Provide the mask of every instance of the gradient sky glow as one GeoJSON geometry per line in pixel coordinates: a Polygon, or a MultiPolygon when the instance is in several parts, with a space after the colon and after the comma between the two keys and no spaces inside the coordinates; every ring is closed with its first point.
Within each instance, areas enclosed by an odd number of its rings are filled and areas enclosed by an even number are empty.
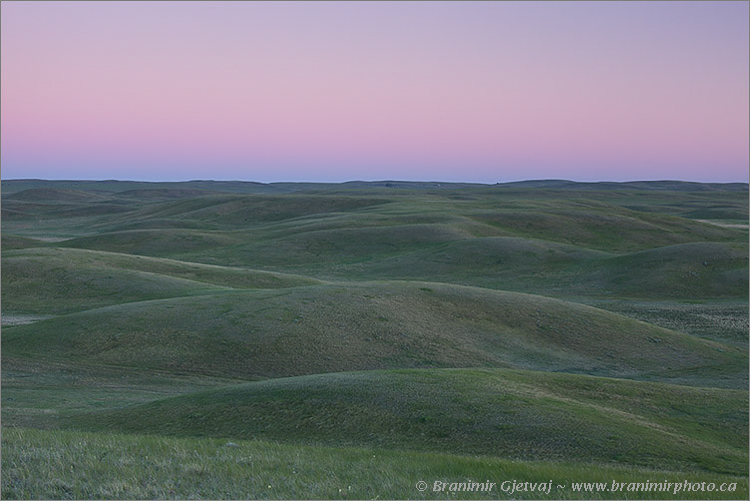
{"type": "Polygon", "coordinates": [[[433,180],[487,182],[550,178],[580,180],[680,179],[698,181],[747,182],[750,168],[750,10],[747,2],[242,2],[3,2],[2,8],[1,59],[2,178],[182,180],[193,179],[235,179],[259,181],[433,180]]]}

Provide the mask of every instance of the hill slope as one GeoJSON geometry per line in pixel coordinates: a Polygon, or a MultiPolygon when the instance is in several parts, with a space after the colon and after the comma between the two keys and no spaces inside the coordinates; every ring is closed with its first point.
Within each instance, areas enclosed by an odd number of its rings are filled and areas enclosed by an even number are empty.
{"type": "Polygon", "coordinates": [[[85,429],[144,433],[268,439],[315,444],[360,445],[457,453],[480,454],[519,459],[613,462],[651,466],[709,470],[720,473],[743,474],[747,469],[747,392],[711,390],[574,375],[550,374],[525,371],[444,369],[329,374],[255,382],[155,401],[118,410],[97,412],[71,418],[69,425],[85,429]]]}
{"type": "Polygon", "coordinates": [[[46,314],[65,313],[130,302],[208,293],[234,289],[271,289],[315,284],[319,281],[298,276],[241,268],[199,264],[159,258],[68,248],[37,248],[5,252],[3,256],[2,297],[4,310],[9,312],[46,314]]]}
{"type": "Polygon", "coordinates": [[[367,369],[449,367],[510,367],[663,380],[721,386],[745,384],[746,358],[742,349],[703,340],[586,306],[537,296],[442,284],[385,282],[353,285],[334,284],[263,291],[233,291],[217,294],[131,303],[86,311],[41,321],[31,325],[10,327],[4,331],[2,349],[10,356],[44,357],[202,373],[231,377],[275,377],[367,369]]]}

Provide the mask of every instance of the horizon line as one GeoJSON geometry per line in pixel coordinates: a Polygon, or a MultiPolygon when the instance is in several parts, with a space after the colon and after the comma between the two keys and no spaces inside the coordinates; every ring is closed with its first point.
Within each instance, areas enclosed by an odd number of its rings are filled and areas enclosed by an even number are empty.
{"type": "Polygon", "coordinates": [[[401,179],[375,179],[371,180],[359,179],[351,179],[343,181],[300,180],[292,181],[262,181],[243,179],[190,179],[168,180],[125,179],[109,178],[43,178],[31,177],[17,178],[0,178],[0,182],[5,181],[38,181],[61,182],[127,182],[150,183],[181,183],[202,182],[225,183],[249,183],[266,185],[281,184],[339,184],[362,183],[405,183],[444,184],[466,184],[492,186],[506,184],[534,182],[566,182],[580,184],[598,184],[655,183],[674,182],[698,184],[750,184],[750,181],[704,181],[669,178],[659,179],[600,180],[592,181],[585,181],[561,178],[528,178],[516,180],[491,182],[469,181],[425,180],[401,179]]]}

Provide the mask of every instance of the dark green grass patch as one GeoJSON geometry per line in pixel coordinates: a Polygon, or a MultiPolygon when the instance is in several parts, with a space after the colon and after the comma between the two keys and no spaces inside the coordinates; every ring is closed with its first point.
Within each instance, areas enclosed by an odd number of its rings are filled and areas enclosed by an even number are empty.
{"type": "Polygon", "coordinates": [[[334,284],[263,291],[243,291],[132,303],[60,316],[29,325],[11,326],[3,331],[2,350],[9,355],[109,364],[236,377],[277,377],[353,370],[443,367],[509,367],[615,376],[714,386],[744,388],[747,370],[745,350],[654,326],[602,310],[538,296],[432,283],[381,282],[356,284],[334,284]]]}
{"type": "Polygon", "coordinates": [[[1,246],[4,251],[28,248],[45,246],[47,242],[31,238],[4,234],[2,235],[1,246]]]}
{"type": "Polygon", "coordinates": [[[683,301],[601,300],[590,302],[593,306],[626,315],[652,324],[725,343],[747,348],[749,327],[748,322],[748,301],[683,301]]]}
{"type": "Polygon", "coordinates": [[[673,245],[590,262],[580,266],[578,283],[571,283],[571,292],[582,290],[588,285],[597,284],[600,291],[627,297],[643,297],[667,299],[676,298],[746,298],[748,291],[748,248],[746,244],[710,243],[703,242],[673,245]]]}
{"type": "Polygon", "coordinates": [[[54,428],[58,426],[60,417],[71,413],[102,409],[111,409],[210,388],[243,382],[236,379],[222,379],[205,376],[185,375],[170,373],[156,369],[142,370],[87,363],[71,363],[67,361],[40,361],[35,358],[13,357],[3,353],[2,366],[2,426],[45,428],[54,428]]]}
{"type": "Polygon", "coordinates": [[[718,488],[712,492],[626,492],[628,499],[747,499],[747,478],[706,473],[663,471],[623,466],[583,463],[509,461],[493,458],[407,452],[377,449],[294,446],[261,441],[229,441],[220,439],[168,438],[163,437],[17,429],[8,429],[3,432],[2,496],[6,499],[422,499],[622,499],[623,492],[574,492],[572,482],[628,483],[663,482],[676,483],[713,482],[718,488]],[[432,490],[435,480],[449,482],[493,482],[498,485],[490,492],[436,492],[432,490]],[[553,483],[550,495],[533,492],[505,493],[500,486],[512,483],[553,483]],[[430,483],[424,493],[415,487],[420,480],[430,483]],[[719,493],[718,485],[729,489],[734,482],[736,491],[719,493]]]}
{"type": "Polygon", "coordinates": [[[686,387],[575,375],[493,369],[425,369],[331,374],[267,380],[160,400],[145,404],[72,416],[61,425],[90,430],[239,438],[260,438],[312,444],[371,446],[415,450],[477,454],[516,459],[602,462],[739,474],[747,472],[747,392],[686,387]]]}
{"type": "Polygon", "coordinates": [[[45,248],[6,252],[3,256],[2,295],[4,311],[16,313],[65,313],[136,301],[219,292],[229,289],[280,288],[314,284],[319,282],[305,277],[247,269],[190,263],[167,259],[79,249],[45,248]]]}

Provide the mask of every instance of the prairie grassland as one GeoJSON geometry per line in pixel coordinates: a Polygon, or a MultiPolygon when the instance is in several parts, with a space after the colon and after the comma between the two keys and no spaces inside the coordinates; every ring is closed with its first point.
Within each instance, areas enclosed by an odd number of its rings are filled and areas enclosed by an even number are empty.
{"type": "Polygon", "coordinates": [[[296,446],[272,442],[198,438],[186,438],[6,428],[3,433],[2,497],[8,499],[408,499],[623,499],[748,499],[748,477],[690,472],[663,471],[629,466],[579,462],[518,461],[479,456],[407,452],[378,449],[296,446]],[[698,482],[715,483],[716,491],[666,492],[574,492],[572,482],[601,482],[610,486],[614,480],[619,483],[667,482],[671,483],[698,482]],[[497,486],[489,492],[433,492],[434,480],[450,482],[496,482],[497,486]],[[499,487],[506,481],[538,483],[552,482],[551,494],[523,491],[508,494],[499,487]],[[718,492],[718,485],[736,483],[736,492],[718,492]],[[420,479],[430,484],[430,488],[421,493],[415,486],[420,479]]]}
{"type": "Polygon", "coordinates": [[[280,377],[357,370],[444,367],[508,367],[678,382],[723,387],[745,388],[748,371],[744,349],[669,330],[584,305],[532,295],[445,284],[417,282],[362,282],[329,284],[268,290],[230,290],[221,293],[127,303],[59,316],[32,324],[7,328],[2,339],[2,349],[19,356],[108,364],[236,378],[280,377]]]}
{"type": "Polygon", "coordinates": [[[365,371],[273,379],[201,391],[118,409],[79,413],[61,420],[61,426],[111,432],[121,431],[165,435],[271,439],[291,443],[379,447],[423,451],[486,455],[525,460],[541,459],[571,461],[608,462],[614,460],[627,464],[668,469],[680,469],[740,475],[747,471],[747,424],[746,392],[638,382],[580,375],[495,369],[415,369],[384,371],[365,371]]]}
{"type": "Polygon", "coordinates": [[[162,183],[23,180],[2,182],[2,498],[421,498],[490,497],[541,498],[538,492],[451,493],[415,490],[416,481],[510,480],[540,482],[738,482],[735,492],[576,492],[555,488],[548,498],[747,499],[748,433],[748,195],[747,184],[526,182],[495,186],[398,182],[325,184],[212,182],[162,183]]]}

